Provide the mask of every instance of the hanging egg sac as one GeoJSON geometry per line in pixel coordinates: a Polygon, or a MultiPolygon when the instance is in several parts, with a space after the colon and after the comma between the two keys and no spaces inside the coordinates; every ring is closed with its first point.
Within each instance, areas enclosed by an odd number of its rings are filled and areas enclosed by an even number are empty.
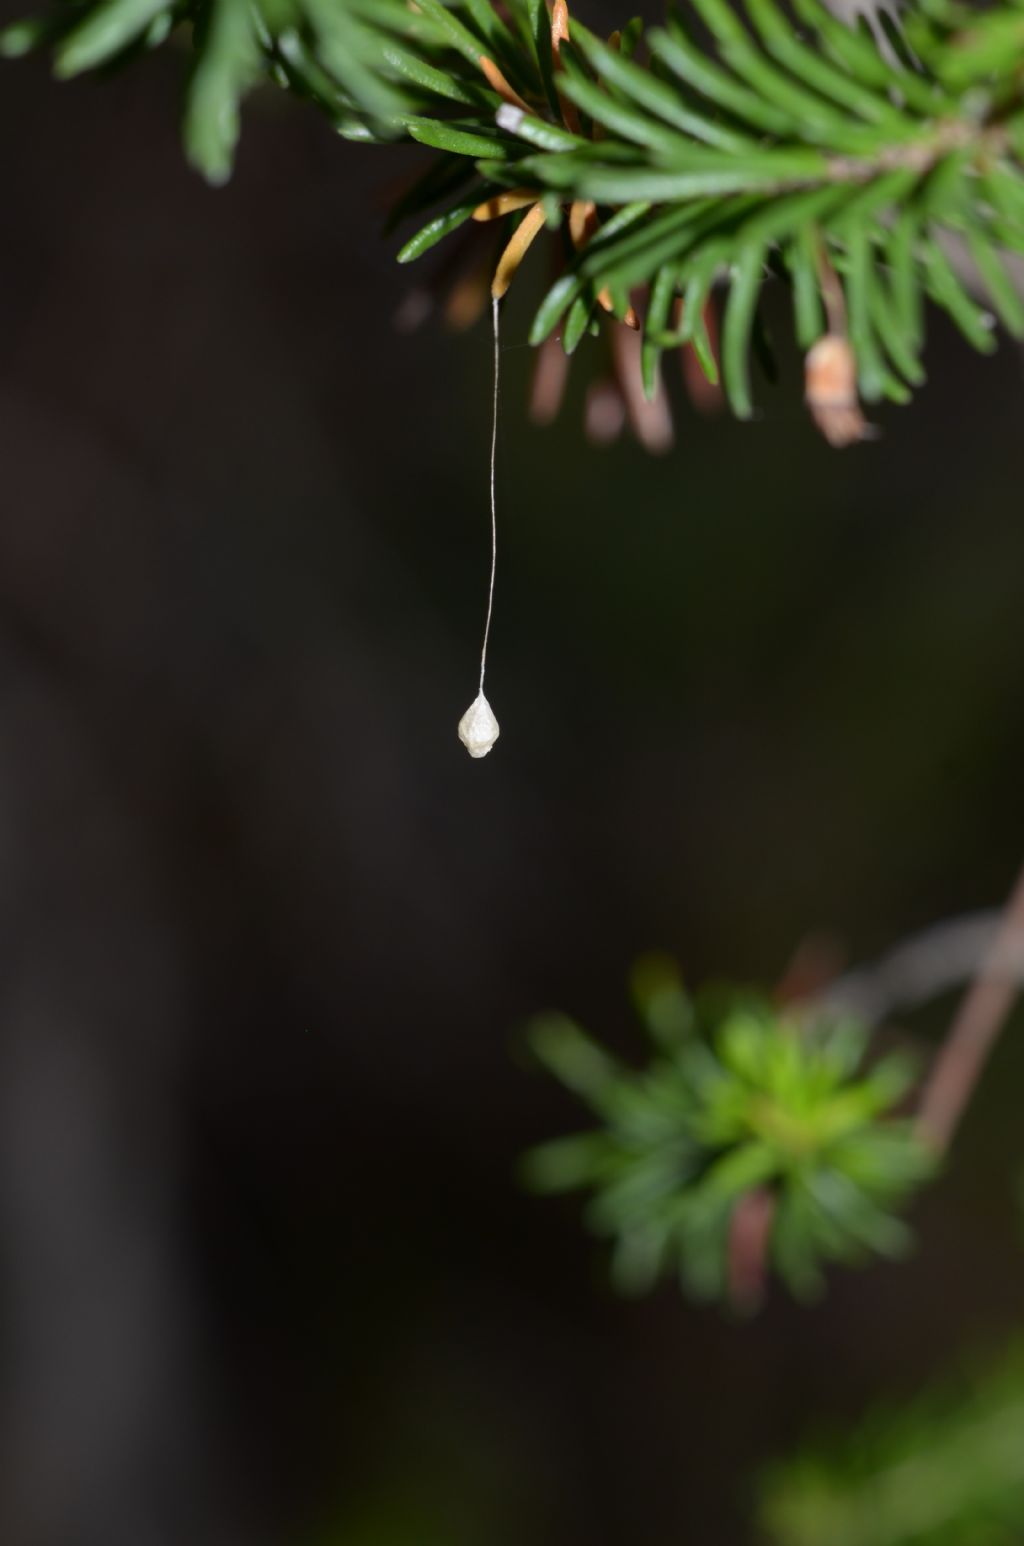
{"type": "Polygon", "coordinates": [[[480,758],[486,756],[496,742],[500,733],[499,725],[486,697],[481,691],[459,721],[458,734],[460,739],[472,758],[480,758]]]}

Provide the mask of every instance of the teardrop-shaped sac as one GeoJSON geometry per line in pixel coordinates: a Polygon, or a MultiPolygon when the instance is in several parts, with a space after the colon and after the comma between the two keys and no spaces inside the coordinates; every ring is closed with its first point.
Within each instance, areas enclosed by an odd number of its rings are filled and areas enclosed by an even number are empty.
{"type": "Polygon", "coordinates": [[[488,754],[499,736],[499,726],[494,714],[485,696],[481,691],[459,721],[458,736],[473,758],[480,758],[488,754]]]}

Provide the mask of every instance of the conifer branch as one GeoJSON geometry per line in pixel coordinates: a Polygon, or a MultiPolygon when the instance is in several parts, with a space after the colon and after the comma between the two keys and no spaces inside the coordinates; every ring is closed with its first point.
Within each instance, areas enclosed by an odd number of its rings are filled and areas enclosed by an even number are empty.
{"type": "Polygon", "coordinates": [[[238,135],[240,99],[256,82],[269,81],[316,105],[345,137],[369,143],[410,137],[440,154],[400,207],[400,219],[432,212],[398,255],[412,262],[512,189],[533,192],[529,214],[509,205],[507,243],[523,220],[544,224],[561,250],[564,268],[536,314],[530,337],[538,344],[558,330],[570,354],[606,311],[632,323],[643,295],[642,377],[648,396],[655,394],[662,351],[690,343],[711,379],[718,371],[703,328],[711,290],[723,293],[722,362],[725,391],[740,418],[752,414],[749,356],[761,335],[760,294],[769,279],[790,288],[797,344],[809,354],[808,401],[821,428],[838,445],[866,432],[856,396],[905,402],[921,380],[926,302],[944,309],[975,349],[994,348],[993,324],[946,255],[951,242],[963,245],[997,316],[1011,333],[1024,337],[1024,305],[1003,261],[1024,252],[1024,0],[999,0],[983,12],[951,0],[923,0],[907,15],[905,45],[898,51],[838,22],[819,0],[742,0],[694,0],[696,29],[676,11],[646,33],[636,21],[603,43],[559,2],[550,15],[543,0],[325,0],[73,0],[48,16],[9,28],[0,40],[7,56],[49,47],[61,76],[124,62],[188,29],[196,55],[186,99],[184,135],[188,158],[213,182],[228,176],[238,135]],[[810,353],[827,335],[830,390],[844,398],[839,411],[814,407],[822,352],[810,353]],[[580,210],[588,210],[585,240],[579,239],[580,210]]]}

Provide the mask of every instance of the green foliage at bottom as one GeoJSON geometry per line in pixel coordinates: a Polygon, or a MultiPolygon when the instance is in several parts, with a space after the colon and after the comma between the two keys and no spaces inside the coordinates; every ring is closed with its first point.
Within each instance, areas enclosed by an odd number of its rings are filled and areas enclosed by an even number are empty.
{"type": "Polygon", "coordinates": [[[774,1546],[1018,1546],[1024,1538],[1024,1341],[1016,1343],[988,1368],[937,1389],[907,1408],[873,1415],[839,1445],[806,1452],[766,1473],[761,1488],[761,1523],[774,1546]]]}

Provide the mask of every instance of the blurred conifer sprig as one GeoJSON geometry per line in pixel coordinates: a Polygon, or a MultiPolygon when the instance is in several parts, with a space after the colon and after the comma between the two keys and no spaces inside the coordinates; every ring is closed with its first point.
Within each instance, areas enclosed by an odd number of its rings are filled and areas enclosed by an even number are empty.
{"type": "Polygon", "coordinates": [[[823,1288],[822,1264],[903,1256],[912,1240],[897,1211],[934,1169],[934,1160],[917,1138],[911,1121],[891,1114],[914,1081],[914,1067],[900,1051],[865,1066],[868,1032],[847,1017],[796,1017],[754,997],[725,991],[689,997],[671,964],[659,957],[642,961],[634,974],[634,997],[654,1047],[652,1059],[639,1070],[625,1066],[564,1015],[542,1015],[530,1026],[529,1042],[542,1064],[586,1103],[601,1123],[597,1129],[544,1144],[525,1156],[527,1183],[546,1193],[583,1188],[592,1194],[585,1213],[590,1229],[614,1240],[613,1279],[624,1292],[643,1292],[665,1273],[677,1272],[685,1292],[698,1299],[724,1298],[730,1290],[730,1258],[739,1211],[754,1193],[763,1201],[766,1256],[797,1297],[812,1298],[823,1288]]]}
{"type": "Polygon", "coordinates": [[[996,1360],[946,1379],[905,1407],[876,1411],[841,1441],[810,1447],[765,1472],[760,1486],[760,1521],[772,1546],[992,1546],[1017,1546],[1024,1537],[1024,1344],[1018,1341],[996,1360]]]}
{"type": "Polygon", "coordinates": [[[901,30],[848,29],[819,1],[695,0],[691,15],[672,10],[663,26],[645,30],[637,19],[603,42],[555,1],[551,12],[538,0],[195,0],[63,0],[55,11],[7,29],[0,45],[9,56],[47,45],[62,77],[122,62],[186,29],[195,49],[185,106],[184,137],[189,159],[215,183],[228,176],[238,136],[240,99],[255,82],[266,79],[320,106],[343,135],[371,142],[409,135],[441,154],[399,209],[402,218],[437,209],[399,255],[415,258],[474,216],[509,221],[513,232],[498,269],[503,292],[539,229],[555,231],[565,266],[536,313],[531,335],[537,344],[558,329],[570,354],[605,310],[636,327],[642,292],[644,390],[655,394],[662,350],[689,343],[712,379],[720,368],[706,330],[706,306],[713,286],[726,289],[720,363],[727,397],[740,418],[752,414],[749,356],[768,350],[757,302],[770,276],[791,288],[795,337],[808,353],[807,396],[815,420],[834,445],[860,439],[866,429],[857,396],[905,401],[923,377],[924,302],[943,307],[974,348],[993,349],[993,319],[976,301],[981,292],[1011,332],[1024,336],[1024,305],[1003,263],[1006,252],[1024,254],[1024,0],[999,0],[980,11],[953,0],[918,0],[901,30]],[[951,242],[971,266],[950,259],[951,242]]]}

